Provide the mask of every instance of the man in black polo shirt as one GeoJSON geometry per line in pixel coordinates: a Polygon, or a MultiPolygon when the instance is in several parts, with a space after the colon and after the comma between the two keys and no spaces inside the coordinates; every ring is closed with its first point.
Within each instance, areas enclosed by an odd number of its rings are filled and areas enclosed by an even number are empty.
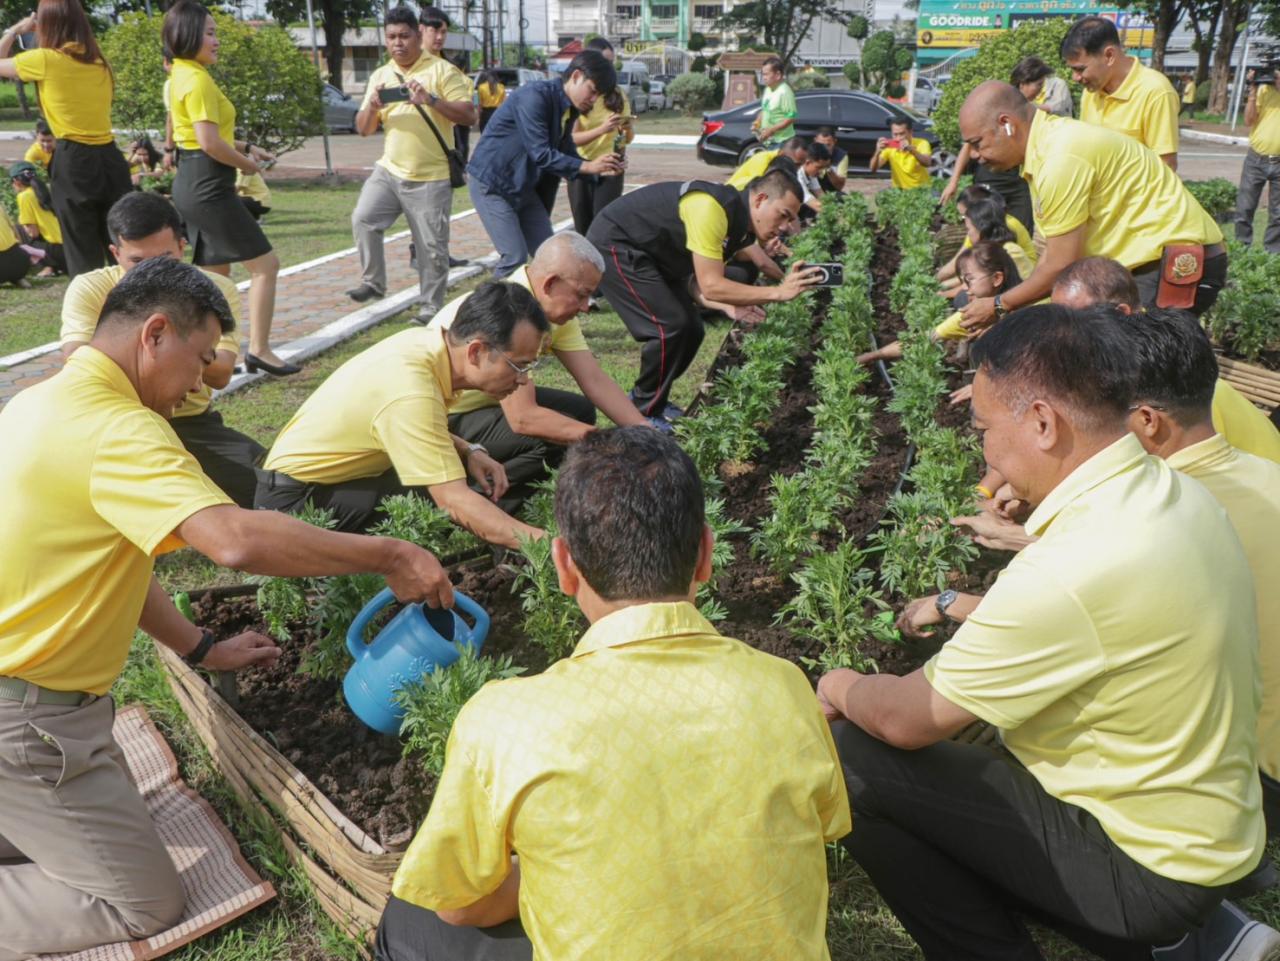
{"type": "Polygon", "coordinates": [[[606,267],[600,288],[635,340],[642,344],[640,371],[630,398],[656,428],[671,431],[670,421],[684,413],[667,401],[671,388],[695,357],[704,335],[700,307],[722,309],[738,320],[759,316],[759,305],[791,300],[818,281],[822,272],[797,263],[777,286],[759,287],[736,282],[725,277],[725,262],[742,255],[754,243],[766,244],[796,220],[803,197],[795,176],[775,170],[751,182],[744,190],[704,181],[672,182],[648,185],[613,202],[594,220],[587,237],[602,252],[606,267]]]}

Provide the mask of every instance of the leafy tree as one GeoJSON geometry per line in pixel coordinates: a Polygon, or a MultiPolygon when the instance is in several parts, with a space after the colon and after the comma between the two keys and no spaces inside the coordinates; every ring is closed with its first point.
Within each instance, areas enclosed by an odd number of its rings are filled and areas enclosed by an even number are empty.
{"type": "Polygon", "coordinates": [[[866,17],[859,14],[851,17],[846,27],[846,33],[852,39],[860,41],[866,40],[870,32],[870,23],[866,17]]]}
{"type": "Polygon", "coordinates": [[[704,110],[715,107],[716,89],[715,82],[704,73],[687,73],[674,78],[669,87],[673,105],[682,110],[686,116],[696,116],[704,110]]]}
{"type": "Polygon", "coordinates": [[[825,74],[817,71],[812,71],[793,75],[787,80],[794,91],[820,88],[830,88],[830,80],[825,74]]]}
{"type": "MultiPolygon", "coordinates": [[[[977,54],[958,63],[943,90],[943,96],[933,115],[935,133],[953,150],[960,149],[958,114],[962,103],[978,84],[993,78],[1007,81],[1013,68],[1022,58],[1032,55],[1040,56],[1061,77],[1070,83],[1070,73],[1061,59],[1058,49],[1072,23],[1065,18],[1056,18],[1040,23],[1024,23],[1015,30],[1001,31],[983,42],[977,54]]],[[[1078,87],[1071,83],[1074,95],[1078,98],[1078,87]]]]}
{"type": "MultiPolygon", "coordinates": [[[[357,25],[361,20],[372,16],[381,5],[369,0],[314,0],[313,9],[319,27],[323,30],[325,56],[330,83],[342,89],[342,65],[344,57],[343,35],[349,26],[357,25]]],[[[271,17],[282,23],[305,21],[307,13],[306,0],[267,0],[266,7],[271,17]]]]}
{"type": "Polygon", "coordinates": [[[690,52],[697,53],[707,47],[708,41],[707,37],[701,32],[694,32],[690,34],[687,44],[687,48],[690,52]]]}
{"type": "Polygon", "coordinates": [[[847,24],[852,15],[830,0],[750,0],[738,4],[717,20],[717,29],[727,30],[761,39],[764,46],[776,51],[784,62],[789,62],[818,19],[847,24]]]}
{"type": "Polygon", "coordinates": [[[899,45],[892,31],[879,31],[862,43],[861,60],[848,62],[843,69],[851,84],[873,92],[892,97],[901,97],[906,91],[900,81],[902,73],[910,68],[914,58],[911,51],[899,45]]]}
{"type": "Polygon", "coordinates": [[[1186,11],[1186,3],[1182,0],[1117,0],[1117,6],[1138,11],[1153,24],[1154,30],[1151,65],[1154,70],[1163,71],[1166,50],[1170,35],[1186,11]]]}
{"type": "Polygon", "coordinates": [[[1238,36],[1248,19],[1252,5],[1251,0],[1225,0],[1221,3],[1222,17],[1213,56],[1211,72],[1211,90],[1208,105],[1208,112],[1222,114],[1227,111],[1233,54],[1238,36]]]}
{"type": "MultiPolygon", "coordinates": [[[[274,153],[298,148],[305,138],[318,132],[323,119],[319,79],[309,58],[295,44],[287,32],[277,25],[255,27],[215,11],[220,43],[219,60],[209,71],[237,110],[237,131],[274,153]]],[[[164,128],[162,87],[165,77],[161,60],[161,15],[126,14],[121,23],[104,34],[100,42],[115,74],[113,124],[129,132],[164,128]]]]}

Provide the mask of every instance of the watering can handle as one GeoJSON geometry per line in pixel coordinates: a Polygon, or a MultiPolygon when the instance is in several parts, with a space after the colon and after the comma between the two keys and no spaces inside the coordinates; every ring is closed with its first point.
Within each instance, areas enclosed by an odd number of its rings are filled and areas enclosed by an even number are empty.
{"type": "Polygon", "coordinates": [[[352,623],[347,634],[347,647],[354,658],[360,659],[367,648],[364,638],[364,631],[373,618],[384,608],[395,601],[395,596],[390,588],[385,588],[366,604],[352,623]]]}
{"type": "Polygon", "coordinates": [[[460,592],[455,591],[455,603],[457,608],[471,617],[475,622],[475,626],[472,632],[475,647],[478,649],[487,636],[490,626],[490,616],[478,603],[468,596],[460,592]]]}

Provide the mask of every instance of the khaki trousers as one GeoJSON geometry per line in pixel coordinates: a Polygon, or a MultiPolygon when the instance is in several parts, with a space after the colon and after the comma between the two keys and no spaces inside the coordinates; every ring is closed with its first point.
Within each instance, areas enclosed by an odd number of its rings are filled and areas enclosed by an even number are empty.
{"type": "Polygon", "coordinates": [[[114,703],[108,695],[78,706],[36,705],[33,686],[24,702],[0,699],[0,961],[15,961],[38,953],[75,951],[104,944],[150,936],[173,926],[183,913],[185,898],[176,870],[127,771],[123,754],[113,738],[114,703]]]}

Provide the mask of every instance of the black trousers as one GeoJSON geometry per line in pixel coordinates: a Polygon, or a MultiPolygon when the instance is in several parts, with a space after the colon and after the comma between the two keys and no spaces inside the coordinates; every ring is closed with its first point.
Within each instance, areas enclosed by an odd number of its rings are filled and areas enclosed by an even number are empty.
{"type": "Polygon", "coordinates": [[[64,139],[57,141],[50,172],[53,207],[61,227],[67,271],[71,277],[108,265],[111,261],[108,248],[110,241],[106,226],[107,213],[114,202],[133,190],[128,166],[121,152],[114,144],[90,145],[64,139]]]}
{"type": "MultiPolygon", "coordinates": [[[[567,448],[546,440],[516,433],[510,426],[500,406],[494,405],[465,413],[451,415],[448,422],[450,432],[472,443],[482,444],[494,458],[503,464],[510,486],[507,493],[497,504],[508,513],[514,513],[534,491],[533,484],[547,476],[548,471],[558,466],[567,448]]],[[[539,387],[535,389],[537,405],[590,425],[596,424],[597,410],[591,402],[579,394],[555,389],[539,387]]]]}
{"type": "Polygon", "coordinates": [[[169,422],[184,446],[196,459],[205,473],[240,507],[250,509],[254,507],[256,484],[255,466],[265,452],[264,448],[253,439],[225,425],[219,412],[210,409],[198,415],[174,418],[169,422]]]}
{"type": "Polygon", "coordinates": [[[669,279],[662,274],[653,260],[642,251],[612,242],[592,239],[605,258],[606,268],[600,286],[611,307],[619,314],[631,336],[641,344],[640,368],[632,394],[636,407],[647,416],[659,416],[664,410],[674,383],[688,368],[696,356],[705,334],[701,313],[688,292],[687,278],[669,279]]]}
{"type": "Polygon", "coordinates": [[[46,256],[39,264],[39,268],[50,267],[61,273],[66,273],[67,267],[64,245],[60,244],[52,244],[42,239],[30,243],[29,245],[45,251],[46,256]]]}
{"type": "Polygon", "coordinates": [[[259,221],[263,215],[269,212],[271,208],[263,205],[260,201],[252,197],[240,196],[239,198],[242,205],[250,214],[255,221],[259,221]]]}
{"type": "MultiPolygon", "coordinates": [[[[1205,259],[1203,275],[1197,289],[1194,305],[1189,309],[1197,316],[1201,316],[1212,307],[1227,279],[1228,263],[1228,254],[1224,252],[1205,259]]],[[[1141,303],[1145,307],[1155,306],[1161,273],[1159,260],[1148,264],[1135,267],[1132,272],[1137,285],[1141,303]]]]}
{"type": "Polygon", "coordinates": [[[625,175],[608,177],[581,176],[568,181],[567,188],[575,230],[585,236],[596,216],[610,203],[618,198],[623,192],[625,175]]]}
{"type": "Polygon", "coordinates": [[[1150,946],[1172,943],[1201,924],[1222,899],[1216,889],[1165,879],[1132,860],[1111,841],[1092,814],[1050,796],[1030,773],[1010,757],[983,746],[943,742],[912,752],[891,747],[845,721],[831,727],[848,785],[855,829],[843,842],[930,961],[1040,961],[1041,956],[1019,915],[1031,915],[1106,959],[1150,959],[1150,946]]]}
{"type": "Polygon", "coordinates": [[[375,961],[532,961],[532,946],[517,918],[489,928],[453,926],[441,921],[435,913],[391,896],[378,926],[375,943],[375,961]]]}
{"type": "Polygon", "coordinates": [[[479,122],[479,128],[482,133],[493,114],[497,111],[498,107],[487,108],[483,107],[480,109],[479,122]]]}
{"type": "Polygon", "coordinates": [[[1263,809],[1267,827],[1268,841],[1274,840],[1280,836],[1280,783],[1265,774],[1260,774],[1263,796],[1263,809]]]}
{"type": "Polygon", "coordinates": [[[15,244],[9,248],[0,252],[0,283],[15,283],[25,277],[31,266],[30,258],[20,245],[15,244]]]}
{"type": "Polygon", "coordinates": [[[412,492],[421,494],[421,488],[410,488],[401,484],[393,467],[378,476],[361,478],[336,484],[304,483],[275,472],[257,470],[254,507],[296,514],[309,501],[317,507],[330,510],[334,515],[336,531],[352,533],[363,533],[379,520],[381,502],[385,497],[412,492]]]}

